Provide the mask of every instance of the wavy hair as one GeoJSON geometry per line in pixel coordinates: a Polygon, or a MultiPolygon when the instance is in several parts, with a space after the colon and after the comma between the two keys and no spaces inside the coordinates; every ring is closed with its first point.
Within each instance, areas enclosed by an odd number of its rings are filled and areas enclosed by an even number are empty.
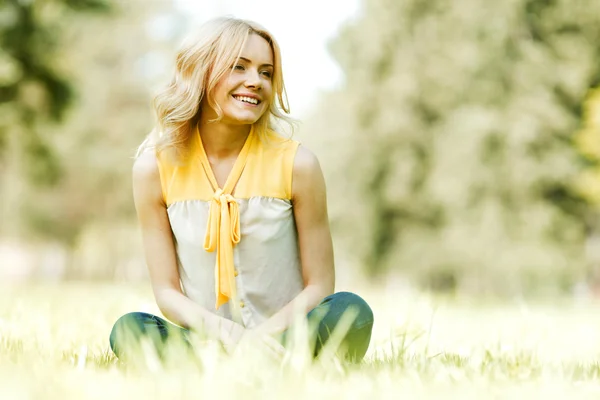
{"type": "Polygon", "coordinates": [[[295,121],[289,116],[290,110],[283,78],[280,48],[277,42],[269,32],[255,22],[228,17],[221,17],[209,21],[200,28],[197,36],[189,38],[176,55],[175,73],[169,85],[156,95],[153,102],[156,120],[156,125],[137,150],[136,157],[146,150],[153,148],[157,154],[166,151],[174,162],[181,162],[187,155],[187,145],[200,118],[200,104],[205,95],[208,103],[217,113],[217,121],[223,117],[222,111],[212,96],[212,92],[219,81],[235,65],[250,34],[256,34],[262,37],[269,43],[273,53],[274,67],[272,78],[272,96],[269,100],[269,108],[254,124],[255,130],[261,139],[266,139],[268,129],[276,131],[276,125],[282,121],[288,124],[293,130],[295,121]]]}

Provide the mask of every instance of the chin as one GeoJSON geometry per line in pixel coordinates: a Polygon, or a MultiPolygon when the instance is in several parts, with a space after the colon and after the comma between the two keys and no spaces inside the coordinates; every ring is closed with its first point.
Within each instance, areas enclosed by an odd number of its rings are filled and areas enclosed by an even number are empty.
{"type": "Polygon", "coordinates": [[[225,117],[224,115],[223,121],[234,124],[238,124],[242,125],[249,124],[253,124],[259,119],[255,117],[250,118],[237,116],[226,115],[225,117]]]}
{"type": "Polygon", "coordinates": [[[258,115],[255,113],[227,113],[227,111],[224,115],[224,120],[230,121],[237,124],[253,124],[259,120],[262,114],[258,115]]]}

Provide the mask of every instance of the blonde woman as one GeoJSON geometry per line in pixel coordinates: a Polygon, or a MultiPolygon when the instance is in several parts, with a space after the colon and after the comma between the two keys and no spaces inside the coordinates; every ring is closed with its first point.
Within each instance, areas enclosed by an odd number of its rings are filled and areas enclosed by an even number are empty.
{"type": "Polygon", "coordinates": [[[367,303],[357,295],[347,292],[334,293],[334,262],[326,201],[326,190],[323,176],[316,156],[296,141],[274,132],[275,123],[290,121],[278,44],[270,33],[253,22],[231,18],[219,18],[204,24],[197,39],[188,42],[177,55],[175,76],[168,87],[154,99],[158,125],[143,143],[133,167],[134,200],[141,229],[150,279],[157,305],[167,320],[147,313],[135,312],[124,315],[115,323],[110,336],[111,349],[121,359],[133,356],[141,338],[147,337],[160,353],[169,338],[182,338],[188,342],[190,333],[197,332],[220,341],[229,352],[242,342],[265,345],[265,349],[281,352],[289,342],[286,334],[294,321],[295,311],[305,313],[314,329],[313,352],[317,356],[347,309],[353,309],[355,317],[344,338],[342,348],[347,359],[360,362],[368,348],[374,316],[367,303]]]}

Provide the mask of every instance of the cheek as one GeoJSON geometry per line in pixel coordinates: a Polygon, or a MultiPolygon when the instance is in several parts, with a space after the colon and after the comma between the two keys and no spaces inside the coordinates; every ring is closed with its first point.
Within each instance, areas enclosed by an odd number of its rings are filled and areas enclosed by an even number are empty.
{"type": "Polygon", "coordinates": [[[230,94],[230,90],[232,83],[230,78],[226,77],[223,77],[217,84],[214,89],[215,97],[219,102],[222,101],[227,100],[230,94]]]}
{"type": "Polygon", "coordinates": [[[268,103],[272,102],[274,97],[273,89],[271,83],[265,83],[263,87],[263,95],[265,99],[266,99],[268,103]]]}
{"type": "Polygon", "coordinates": [[[225,85],[219,85],[221,86],[217,87],[217,97],[219,101],[220,102],[227,101],[229,94],[227,90],[225,85]]]}

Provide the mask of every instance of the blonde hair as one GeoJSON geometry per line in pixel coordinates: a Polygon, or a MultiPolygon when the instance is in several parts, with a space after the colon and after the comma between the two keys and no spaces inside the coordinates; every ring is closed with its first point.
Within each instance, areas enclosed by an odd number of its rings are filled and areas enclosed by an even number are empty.
{"type": "Polygon", "coordinates": [[[273,52],[274,66],[272,78],[272,98],[268,99],[270,108],[253,125],[260,138],[265,140],[268,129],[276,131],[274,123],[284,121],[293,129],[295,121],[286,114],[290,113],[286,90],[283,79],[280,48],[273,36],[264,28],[251,21],[227,17],[221,17],[209,21],[202,26],[197,37],[189,38],[187,43],[183,45],[176,57],[175,73],[171,83],[155,97],[153,103],[156,120],[156,125],[138,149],[136,157],[148,149],[154,149],[156,153],[167,151],[173,161],[181,161],[185,158],[188,142],[194,132],[200,116],[200,104],[205,95],[208,103],[217,113],[217,121],[223,117],[222,111],[212,97],[212,91],[223,76],[229,71],[240,56],[243,48],[250,34],[256,34],[264,38],[269,44],[273,52]]]}

